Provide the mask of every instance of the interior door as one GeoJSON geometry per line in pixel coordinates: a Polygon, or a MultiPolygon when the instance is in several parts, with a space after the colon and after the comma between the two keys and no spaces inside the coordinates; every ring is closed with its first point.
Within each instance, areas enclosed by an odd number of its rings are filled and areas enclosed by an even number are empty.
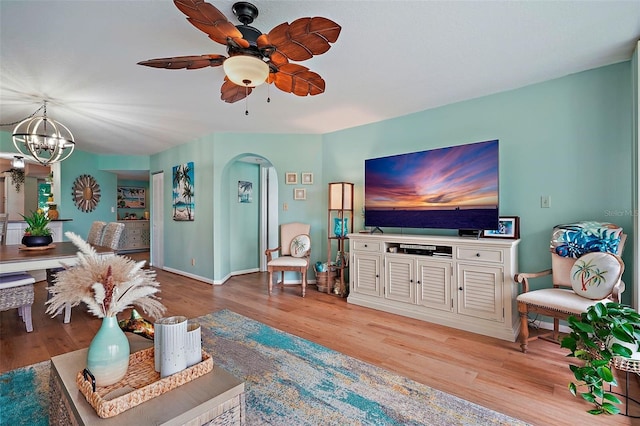
{"type": "Polygon", "coordinates": [[[163,224],[164,210],[164,194],[163,192],[164,172],[160,172],[152,174],[152,193],[153,199],[151,213],[151,248],[150,261],[151,265],[157,268],[163,268],[164,264],[164,241],[163,232],[164,228],[163,224]]]}

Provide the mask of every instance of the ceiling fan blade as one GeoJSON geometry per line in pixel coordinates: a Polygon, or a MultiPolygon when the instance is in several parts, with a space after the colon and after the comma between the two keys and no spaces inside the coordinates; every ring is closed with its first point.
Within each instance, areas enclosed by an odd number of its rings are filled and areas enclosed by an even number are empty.
{"type": "Polygon", "coordinates": [[[270,57],[270,63],[274,65],[279,68],[281,66],[290,62],[287,57],[281,53],[277,51],[274,51],[270,57]]]}
{"type": "Polygon", "coordinates": [[[176,7],[188,17],[187,20],[198,29],[209,35],[209,38],[218,43],[226,45],[230,39],[234,41],[236,45],[245,48],[249,48],[249,42],[243,39],[242,33],[214,6],[202,0],[173,0],[176,7]]]}
{"type": "Polygon", "coordinates": [[[226,58],[224,55],[212,54],[207,55],[185,56],[177,57],[152,59],[144,61],[138,62],[138,65],[142,65],[156,68],[173,69],[198,69],[211,66],[212,67],[220,66],[226,58]]]}
{"type": "Polygon", "coordinates": [[[246,87],[236,85],[225,77],[225,81],[221,87],[221,100],[227,103],[234,103],[247,97],[252,91],[252,87],[244,88],[246,87]]]}
{"type": "Polygon", "coordinates": [[[341,30],[341,26],[326,18],[320,17],[307,17],[297,19],[290,24],[286,22],[277,26],[268,33],[268,41],[291,60],[298,61],[302,61],[326,52],[337,39],[341,30]]]}
{"type": "Polygon", "coordinates": [[[274,81],[277,88],[285,92],[294,94],[298,96],[317,95],[325,92],[325,81],[316,73],[301,65],[288,63],[281,66],[278,72],[274,74],[274,81]]]}

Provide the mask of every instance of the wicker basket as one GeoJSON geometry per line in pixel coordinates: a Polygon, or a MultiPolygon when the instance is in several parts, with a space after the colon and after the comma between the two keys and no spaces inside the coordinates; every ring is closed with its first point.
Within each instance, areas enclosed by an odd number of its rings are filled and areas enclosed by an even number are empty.
{"type": "Polygon", "coordinates": [[[316,272],[316,284],[318,291],[327,292],[327,286],[329,285],[333,286],[335,279],[336,275],[336,271],[328,271],[326,272],[316,272]]]}
{"type": "Polygon", "coordinates": [[[163,394],[203,375],[213,370],[213,362],[211,356],[204,351],[202,353],[202,361],[180,372],[164,378],[160,378],[160,374],[155,371],[154,356],[154,347],[131,354],[129,363],[130,367],[125,377],[120,382],[104,387],[98,387],[94,390],[91,382],[85,379],[82,371],[77,374],[76,381],[79,389],[89,403],[96,411],[99,417],[104,418],[112,417],[153,398],[163,394]]]}

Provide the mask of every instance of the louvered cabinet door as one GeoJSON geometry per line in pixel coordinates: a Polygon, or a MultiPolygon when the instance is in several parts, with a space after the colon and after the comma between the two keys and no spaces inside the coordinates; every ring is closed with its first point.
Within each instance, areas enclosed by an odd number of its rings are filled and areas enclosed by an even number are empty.
{"type": "Polygon", "coordinates": [[[502,267],[485,266],[473,264],[458,263],[457,268],[457,288],[456,292],[458,313],[462,315],[502,322],[504,321],[503,299],[503,279],[504,273],[502,267]]]}
{"type": "Polygon", "coordinates": [[[447,311],[453,311],[453,301],[451,292],[452,286],[452,263],[447,261],[417,260],[417,304],[430,308],[447,311]]]}
{"type": "Polygon", "coordinates": [[[353,254],[352,272],[353,276],[351,280],[351,292],[357,294],[375,296],[381,296],[381,279],[380,275],[381,255],[362,253],[353,254]]]}
{"type": "Polygon", "coordinates": [[[385,275],[384,292],[386,299],[400,302],[415,303],[415,293],[416,281],[414,277],[414,257],[403,255],[394,255],[386,254],[384,262],[385,275]]]}

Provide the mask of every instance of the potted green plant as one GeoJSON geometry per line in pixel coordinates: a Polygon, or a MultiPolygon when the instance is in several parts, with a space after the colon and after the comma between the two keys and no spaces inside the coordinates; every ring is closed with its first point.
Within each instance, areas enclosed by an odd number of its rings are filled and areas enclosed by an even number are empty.
{"type": "Polygon", "coordinates": [[[50,221],[46,214],[40,209],[34,212],[32,211],[29,216],[21,215],[27,224],[22,241],[22,244],[28,247],[35,247],[46,246],[52,243],[53,239],[51,235],[51,231],[48,225],[50,221]]]}
{"type": "Polygon", "coordinates": [[[570,382],[569,387],[570,392],[577,397],[578,387],[586,387],[586,391],[581,393],[582,398],[595,405],[595,409],[587,410],[591,414],[616,414],[621,411],[615,404],[622,403],[611,390],[610,386],[618,386],[611,369],[615,357],[630,358],[633,352],[630,347],[637,348],[640,340],[640,314],[630,307],[617,303],[610,302],[606,304],[598,303],[588,308],[587,312],[581,314],[580,318],[573,316],[569,317],[568,322],[571,331],[569,335],[562,340],[561,347],[566,348],[572,352],[568,355],[583,361],[582,365],[569,364],[577,382],[570,382]]]}

